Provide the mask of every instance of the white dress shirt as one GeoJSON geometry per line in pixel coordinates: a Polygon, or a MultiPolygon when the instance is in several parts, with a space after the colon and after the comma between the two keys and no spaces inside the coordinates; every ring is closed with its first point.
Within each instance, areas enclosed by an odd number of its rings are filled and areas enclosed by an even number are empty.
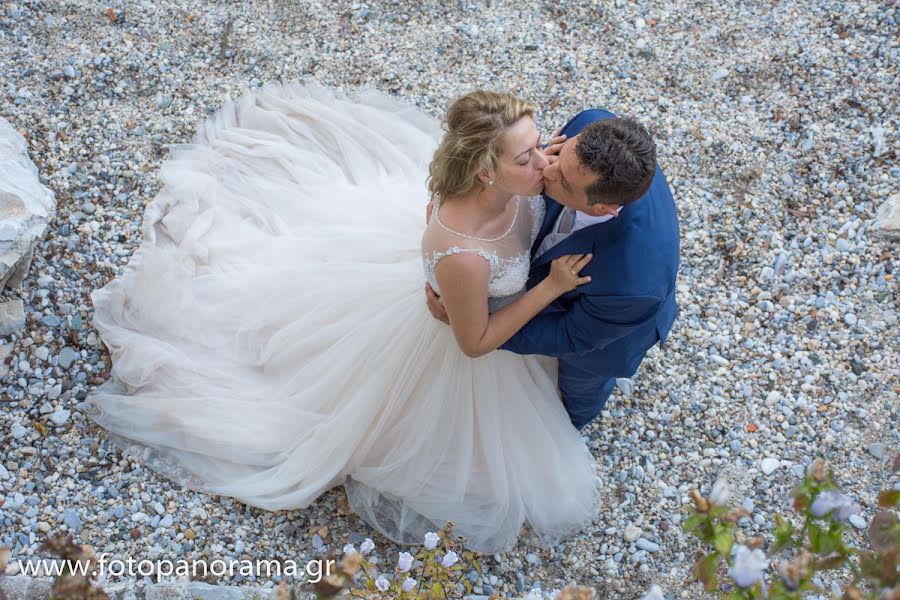
{"type": "MultiPolygon", "coordinates": [[[[561,219],[565,211],[563,209],[558,217],[554,225],[552,232],[547,235],[539,247],[535,255],[535,259],[540,256],[573,233],[578,230],[588,226],[608,221],[615,217],[611,215],[592,216],[580,211],[575,211],[575,218],[570,233],[559,233],[561,219]]],[[[621,207],[617,210],[620,211],[621,207]]]]}

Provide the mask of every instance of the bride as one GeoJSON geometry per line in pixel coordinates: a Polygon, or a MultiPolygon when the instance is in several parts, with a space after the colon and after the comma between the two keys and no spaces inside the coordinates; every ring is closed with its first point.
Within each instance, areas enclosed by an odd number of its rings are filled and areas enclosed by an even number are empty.
{"type": "Polygon", "coordinates": [[[351,508],[377,531],[400,544],[414,544],[449,520],[474,550],[489,553],[511,548],[527,522],[529,538],[541,546],[554,545],[588,525],[599,512],[594,460],[559,400],[552,363],[495,349],[559,295],[589,280],[577,275],[590,256],[561,256],[544,282],[525,293],[530,247],[543,220],[542,169],[547,164],[529,104],[507,94],[473,91],[452,103],[443,125],[419,110],[372,90],[348,95],[314,84],[271,82],[230,102],[200,125],[191,143],[173,145],[161,169],[162,190],[145,208],[142,243],[120,276],[92,293],[94,323],[114,361],[110,378],[87,397],[88,413],[124,451],[136,452],[148,467],[185,486],[269,510],[305,508],[333,486],[344,485],[351,508]],[[452,327],[432,318],[421,296],[425,278],[443,297],[452,327]],[[423,233],[422,216],[429,194],[437,198],[423,233]]]}

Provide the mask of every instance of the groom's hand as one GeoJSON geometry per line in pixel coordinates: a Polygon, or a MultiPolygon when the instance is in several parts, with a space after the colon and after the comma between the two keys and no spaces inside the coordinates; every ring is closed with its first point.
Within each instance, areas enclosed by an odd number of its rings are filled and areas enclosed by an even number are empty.
{"type": "Polygon", "coordinates": [[[440,299],[434,291],[430,284],[426,282],[426,303],[430,312],[434,318],[449,325],[449,316],[440,299]]]}

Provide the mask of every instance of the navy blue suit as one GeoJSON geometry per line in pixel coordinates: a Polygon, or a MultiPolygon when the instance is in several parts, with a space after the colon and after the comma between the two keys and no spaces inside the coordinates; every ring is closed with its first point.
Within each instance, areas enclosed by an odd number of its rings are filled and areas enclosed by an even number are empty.
{"type": "MultiPolygon", "coordinates": [[[[565,294],[535,317],[500,348],[520,354],[540,354],[559,358],[559,385],[564,404],[574,425],[580,430],[601,412],[618,377],[629,377],[635,373],[647,351],[658,342],[663,345],[676,317],[675,285],[679,262],[679,228],[674,200],[663,173],[657,165],[655,176],[647,193],[636,201],[623,207],[617,217],[576,231],[538,258],[533,255],[547,234],[551,232],[563,206],[544,194],[546,215],[540,232],[532,248],[532,262],[527,288],[531,288],[548,275],[552,260],[562,255],[593,253],[593,258],[580,274],[592,276],[592,281],[565,294]]],[[[594,121],[616,117],[605,110],[591,109],[579,113],[562,130],[570,138],[594,121]]]]}

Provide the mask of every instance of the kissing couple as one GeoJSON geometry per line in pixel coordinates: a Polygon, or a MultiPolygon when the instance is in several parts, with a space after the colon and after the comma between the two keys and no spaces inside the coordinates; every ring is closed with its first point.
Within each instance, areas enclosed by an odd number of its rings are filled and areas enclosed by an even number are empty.
{"type": "Polygon", "coordinates": [[[173,145],[161,168],[162,189],[145,207],[141,244],[117,278],[92,293],[93,321],[112,357],[111,377],[86,397],[88,413],[123,451],[136,452],[148,467],[191,489],[231,497],[265,510],[304,509],[332,487],[344,485],[351,509],[379,533],[400,544],[415,544],[450,521],[472,550],[489,553],[510,549],[521,535],[541,547],[554,546],[591,523],[600,510],[596,462],[579,431],[600,413],[618,377],[632,376],[649,348],[664,341],[676,316],[674,289],[679,260],[678,223],[673,198],[656,160],[655,144],[642,124],[596,109],[581,111],[543,145],[531,103],[507,93],[473,91],[453,101],[442,121],[391,96],[372,90],[343,91],[299,81],[267,83],[240,96],[200,123],[192,142],[173,145]]]}

